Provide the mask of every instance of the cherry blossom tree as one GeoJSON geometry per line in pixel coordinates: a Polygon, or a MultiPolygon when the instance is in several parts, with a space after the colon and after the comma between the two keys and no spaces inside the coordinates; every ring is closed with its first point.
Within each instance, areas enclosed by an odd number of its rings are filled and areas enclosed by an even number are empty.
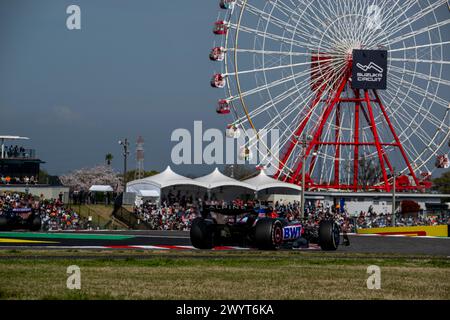
{"type": "Polygon", "coordinates": [[[117,192],[123,192],[122,180],[122,176],[118,173],[113,170],[110,166],[104,165],[99,165],[91,168],[83,168],[72,172],[66,175],[61,176],[60,179],[63,184],[64,185],[79,191],[82,190],[87,191],[93,185],[109,185],[117,192]]]}

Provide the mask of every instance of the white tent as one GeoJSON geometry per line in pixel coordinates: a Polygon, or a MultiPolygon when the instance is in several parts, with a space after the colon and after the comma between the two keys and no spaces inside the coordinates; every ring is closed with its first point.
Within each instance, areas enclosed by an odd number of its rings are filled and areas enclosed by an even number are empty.
{"type": "Polygon", "coordinates": [[[254,190],[260,191],[265,189],[276,188],[283,188],[301,191],[301,187],[297,185],[280,181],[271,177],[267,176],[263,169],[262,171],[261,169],[260,174],[255,177],[245,180],[244,182],[250,185],[254,188],[254,190]]]}
{"type": "Polygon", "coordinates": [[[156,190],[140,190],[138,194],[138,196],[145,198],[159,198],[161,193],[156,190]]]}
{"type": "Polygon", "coordinates": [[[213,172],[205,176],[196,179],[194,180],[204,185],[209,189],[231,186],[229,187],[239,187],[246,188],[252,190],[256,190],[255,187],[245,182],[239,181],[229,177],[223,174],[216,168],[213,172]]]}
{"type": "Polygon", "coordinates": [[[200,182],[194,180],[175,173],[171,169],[169,165],[164,172],[150,177],[129,182],[126,187],[126,191],[131,193],[140,194],[144,190],[153,190],[161,194],[161,189],[174,186],[179,186],[183,185],[199,187],[206,188],[204,184],[200,182]]]}
{"type": "Polygon", "coordinates": [[[94,185],[89,188],[89,191],[94,192],[113,192],[113,188],[111,186],[107,185],[94,185]]]}

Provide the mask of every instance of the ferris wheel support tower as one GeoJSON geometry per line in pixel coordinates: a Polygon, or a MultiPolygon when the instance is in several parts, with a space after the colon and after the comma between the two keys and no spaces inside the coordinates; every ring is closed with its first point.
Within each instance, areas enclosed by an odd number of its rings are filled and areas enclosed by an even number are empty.
{"type": "Polygon", "coordinates": [[[352,88],[352,81],[353,59],[349,59],[347,67],[336,87],[327,97],[323,96],[323,89],[319,90],[311,105],[311,109],[317,107],[319,101],[325,101],[326,104],[317,128],[312,134],[312,139],[306,146],[305,154],[299,158],[292,176],[283,174],[283,168],[292,155],[294,149],[300,142],[300,137],[304,135],[305,128],[310,120],[307,116],[301,122],[284,154],[275,177],[284,181],[297,184],[301,183],[301,171],[303,166],[309,166],[308,174],[305,183],[307,189],[332,189],[357,191],[366,188],[388,192],[392,191],[394,170],[385,147],[391,147],[398,148],[415,184],[400,185],[396,187],[398,191],[424,189],[431,186],[419,181],[411,165],[376,89],[366,89],[352,88]],[[376,148],[379,163],[382,174],[382,184],[370,186],[362,186],[358,178],[360,156],[359,149],[363,146],[371,146],[376,148]],[[334,182],[329,184],[317,184],[310,177],[317,159],[318,147],[326,145],[331,146],[335,149],[334,166],[334,182]],[[340,152],[342,147],[354,147],[353,172],[353,184],[340,184],[340,152]],[[342,142],[339,137],[340,131],[341,108],[344,104],[348,108],[354,108],[355,119],[354,126],[354,141],[342,142]],[[394,139],[394,144],[381,141],[375,121],[374,111],[377,107],[380,111],[394,139]],[[325,127],[334,112],[335,137],[334,141],[326,141],[322,139],[325,127]],[[373,141],[365,142],[359,140],[360,126],[360,120],[365,120],[373,135],[373,141]],[[354,98],[343,97],[344,91],[350,91],[354,94],[354,98]],[[307,160],[312,152],[312,158],[308,164],[307,160]]]}

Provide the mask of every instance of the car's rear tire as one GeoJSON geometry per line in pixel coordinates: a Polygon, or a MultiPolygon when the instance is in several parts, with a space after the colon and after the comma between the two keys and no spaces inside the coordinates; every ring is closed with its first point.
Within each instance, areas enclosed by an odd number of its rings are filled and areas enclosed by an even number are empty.
{"type": "Polygon", "coordinates": [[[214,224],[211,220],[207,220],[203,218],[197,218],[193,220],[191,227],[190,234],[191,245],[198,249],[212,249],[214,246],[214,224]]]}
{"type": "Polygon", "coordinates": [[[338,248],[340,240],[340,230],[338,226],[335,222],[330,220],[326,220],[321,222],[319,226],[319,244],[322,250],[327,251],[334,251],[338,248]]]}
{"type": "Polygon", "coordinates": [[[283,243],[283,226],[281,221],[273,219],[268,218],[264,218],[257,221],[255,228],[255,245],[258,249],[265,250],[275,250],[279,248],[283,243]]]}
{"type": "Polygon", "coordinates": [[[30,226],[31,227],[29,227],[31,231],[39,231],[41,229],[42,223],[41,218],[39,217],[34,217],[31,221],[30,226]]]}
{"type": "Polygon", "coordinates": [[[0,216],[0,231],[7,231],[9,230],[9,226],[8,219],[6,217],[2,216],[0,216]]]}

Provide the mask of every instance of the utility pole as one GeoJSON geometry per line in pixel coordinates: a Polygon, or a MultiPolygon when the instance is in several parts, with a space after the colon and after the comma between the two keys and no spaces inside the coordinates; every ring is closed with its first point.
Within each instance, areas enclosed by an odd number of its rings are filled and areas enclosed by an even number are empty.
{"type": "Polygon", "coordinates": [[[127,169],[127,158],[129,154],[128,147],[129,149],[129,143],[127,138],[125,138],[124,141],[120,140],[119,140],[118,144],[123,146],[124,165],[123,174],[123,190],[124,194],[126,190],[126,185],[127,181],[126,177],[127,169]]]}
{"type": "Polygon", "coordinates": [[[4,159],[5,157],[5,140],[3,137],[1,140],[1,159],[4,159]]]}
{"type": "Polygon", "coordinates": [[[393,171],[393,179],[392,198],[392,226],[395,227],[396,225],[396,219],[395,215],[396,211],[396,171],[394,166],[393,171]]]}
{"type": "Polygon", "coordinates": [[[302,140],[302,178],[301,197],[301,212],[304,217],[307,218],[307,216],[305,212],[305,168],[306,163],[305,162],[306,151],[305,153],[306,144],[306,140],[302,140]]]}
{"type": "Polygon", "coordinates": [[[306,173],[305,175],[306,159],[306,149],[308,142],[313,139],[303,134],[301,142],[302,144],[302,175],[301,196],[301,214],[305,217],[303,218],[308,218],[307,214],[305,212],[305,189],[306,185],[305,180],[306,173]]]}

